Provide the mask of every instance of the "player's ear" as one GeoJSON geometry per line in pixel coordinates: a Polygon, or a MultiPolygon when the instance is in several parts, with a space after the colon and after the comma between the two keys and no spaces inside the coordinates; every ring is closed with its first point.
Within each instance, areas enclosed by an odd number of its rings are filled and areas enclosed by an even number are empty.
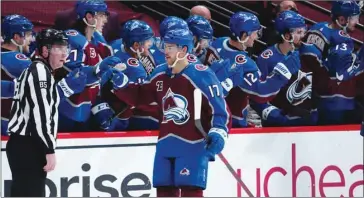
{"type": "Polygon", "coordinates": [[[284,34],[284,38],[287,40],[291,40],[291,34],[288,32],[287,32],[284,34]]]}
{"type": "Polygon", "coordinates": [[[41,54],[43,58],[47,59],[49,55],[49,51],[47,47],[46,46],[42,46],[41,54]]]}
{"type": "Polygon", "coordinates": [[[89,24],[93,24],[93,19],[94,17],[91,13],[87,12],[85,16],[86,20],[89,24]]]}
{"type": "Polygon", "coordinates": [[[136,50],[140,48],[141,47],[139,43],[138,42],[134,42],[132,46],[134,50],[136,50]]]}
{"type": "Polygon", "coordinates": [[[13,37],[13,40],[17,42],[17,43],[21,43],[18,41],[20,41],[22,37],[17,33],[15,33],[13,37]]]}
{"type": "Polygon", "coordinates": [[[186,53],[184,54],[188,53],[188,47],[186,46],[185,45],[182,49],[183,53],[186,53]]]}
{"type": "Polygon", "coordinates": [[[241,41],[245,41],[245,40],[248,36],[246,32],[242,33],[242,34],[240,38],[241,41]]]}
{"type": "Polygon", "coordinates": [[[340,25],[341,23],[342,25],[347,23],[347,19],[343,16],[339,16],[337,19],[340,25]]]}

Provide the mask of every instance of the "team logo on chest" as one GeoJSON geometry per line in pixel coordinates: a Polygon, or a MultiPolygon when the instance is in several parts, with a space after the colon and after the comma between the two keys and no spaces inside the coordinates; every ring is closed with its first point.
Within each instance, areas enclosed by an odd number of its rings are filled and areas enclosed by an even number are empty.
{"type": "Polygon", "coordinates": [[[312,89],[312,72],[310,72],[306,73],[299,70],[297,79],[290,85],[286,93],[287,100],[293,105],[296,106],[302,103],[307,99],[311,99],[312,89]]]}
{"type": "Polygon", "coordinates": [[[162,123],[167,123],[172,120],[175,124],[180,125],[184,124],[189,120],[190,116],[190,115],[187,109],[188,105],[188,103],[187,99],[183,96],[179,94],[176,94],[172,92],[171,88],[169,88],[165,95],[162,99],[163,114],[163,118],[162,123]]]}

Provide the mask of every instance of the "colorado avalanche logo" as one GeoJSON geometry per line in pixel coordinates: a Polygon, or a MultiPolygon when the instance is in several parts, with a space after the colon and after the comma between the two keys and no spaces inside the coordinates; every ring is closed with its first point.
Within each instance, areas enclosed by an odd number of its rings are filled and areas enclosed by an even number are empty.
{"type": "Polygon", "coordinates": [[[269,49],[268,49],[264,51],[261,55],[262,58],[267,59],[273,55],[273,51],[269,49]]]}
{"type": "Polygon", "coordinates": [[[196,63],[197,61],[197,57],[195,55],[189,54],[187,57],[188,62],[191,63],[196,63]]]}
{"type": "Polygon", "coordinates": [[[196,70],[201,71],[203,71],[207,70],[208,67],[202,64],[196,64],[195,66],[196,70]]]}
{"type": "Polygon", "coordinates": [[[16,54],[15,57],[16,59],[21,60],[28,60],[28,57],[23,54],[16,54]]]}
{"type": "Polygon", "coordinates": [[[286,93],[286,97],[289,102],[293,105],[296,106],[302,103],[307,99],[311,99],[312,87],[312,72],[310,72],[306,73],[299,70],[297,79],[290,85],[286,93]]]}
{"type": "Polygon", "coordinates": [[[74,36],[78,35],[78,32],[75,30],[70,30],[66,32],[66,35],[69,36],[74,36]]]}
{"type": "Polygon", "coordinates": [[[173,121],[174,123],[178,125],[182,125],[186,123],[189,119],[190,115],[187,109],[188,105],[188,101],[187,100],[184,96],[177,94],[173,93],[171,89],[169,88],[166,94],[162,99],[163,114],[163,118],[162,123],[168,123],[169,121],[173,121]]]}
{"type": "Polygon", "coordinates": [[[139,64],[137,59],[133,58],[129,58],[127,61],[128,65],[131,66],[137,67],[139,64]]]}
{"type": "Polygon", "coordinates": [[[341,30],[340,29],[339,34],[340,36],[350,38],[350,37],[345,31],[341,30]]]}
{"type": "Polygon", "coordinates": [[[243,54],[238,54],[235,58],[235,62],[238,64],[245,64],[247,61],[246,56],[242,55],[243,54]]]}

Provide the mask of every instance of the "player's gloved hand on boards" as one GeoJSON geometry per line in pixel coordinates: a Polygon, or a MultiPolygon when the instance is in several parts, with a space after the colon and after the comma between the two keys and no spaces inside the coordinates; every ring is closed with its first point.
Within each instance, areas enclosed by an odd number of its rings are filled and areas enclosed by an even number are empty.
{"type": "Polygon", "coordinates": [[[229,59],[227,59],[223,60],[215,61],[211,64],[210,69],[213,70],[217,77],[218,77],[219,81],[222,81],[229,77],[228,75],[228,71],[231,67],[231,64],[229,59]]]}
{"type": "Polygon", "coordinates": [[[112,70],[111,68],[112,72],[112,76],[111,81],[113,84],[113,88],[115,89],[119,89],[123,88],[128,85],[129,80],[127,76],[122,72],[118,70],[113,68],[112,70]]]}
{"type": "Polygon", "coordinates": [[[364,137],[364,121],[362,121],[361,126],[361,128],[360,135],[364,137]]]}
{"type": "Polygon", "coordinates": [[[292,75],[296,74],[299,70],[301,66],[300,61],[299,53],[296,51],[292,52],[290,52],[290,53],[285,59],[278,63],[277,64],[274,68],[273,71],[280,74],[286,78],[288,80],[290,79],[292,75]]]}
{"type": "Polygon", "coordinates": [[[113,111],[107,103],[99,100],[99,101],[95,102],[97,103],[92,107],[91,111],[94,116],[95,120],[97,123],[100,129],[107,131],[113,130],[111,127],[111,122],[113,118],[114,113],[113,111]]]}
{"type": "Polygon", "coordinates": [[[214,161],[214,155],[221,153],[225,145],[225,141],[227,140],[227,132],[224,131],[224,130],[216,128],[211,128],[207,136],[206,143],[206,148],[208,152],[211,156],[212,157],[212,161],[214,161]]]}
{"type": "Polygon", "coordinates": [[[61,89],[64,96],[67,97],[71,96],[71,95],[79,93],[83,91],[86,85],[87,81],[87,75],[78,68],[76,69],[75,69],[71,72],[64,78],[60,81],[58,83],[58,87],[61,89]]]}
{"type": "Polygon", "coordinates": [[[125,74],[117,69],[113,68],[110,69],[102,75],[100,83],[101,87],[103,87],[110,79],[110,81],[113,85],[113,89],[115,89],[115,90],[123,88],[128,85],[129,79],[125,74]]]}
{"type": "Polygon", "coordinates": [[[109,56],[96,65],[95,66],[95,74],[100,77],[105,72],[111,68],[115,67],[117,65],[122,63],[120,59],[121,58],[119,58],[115,56],[109,56]]]}

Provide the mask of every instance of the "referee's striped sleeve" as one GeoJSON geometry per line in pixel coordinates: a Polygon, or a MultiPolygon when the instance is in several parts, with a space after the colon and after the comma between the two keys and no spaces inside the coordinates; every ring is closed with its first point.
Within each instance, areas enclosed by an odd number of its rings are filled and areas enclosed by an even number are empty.
{"type": "Polygon", "coordinates": [[[34,116],[35,126],[38,135],[44,143],[46,147],[46,154],[53,153],[56,146],[55,138],[57,127],[52,127],[57,120],[52,120],[57,118],[53,115],[55,111],[54,111],[57,100],[52,93],[53,85],[50,71],[46,68],[46,66],[40,63],[36,63],[35,67],[32,68],[28,78],[29,85],[31,98],[34,104],[33,114],[34,116]]]}

